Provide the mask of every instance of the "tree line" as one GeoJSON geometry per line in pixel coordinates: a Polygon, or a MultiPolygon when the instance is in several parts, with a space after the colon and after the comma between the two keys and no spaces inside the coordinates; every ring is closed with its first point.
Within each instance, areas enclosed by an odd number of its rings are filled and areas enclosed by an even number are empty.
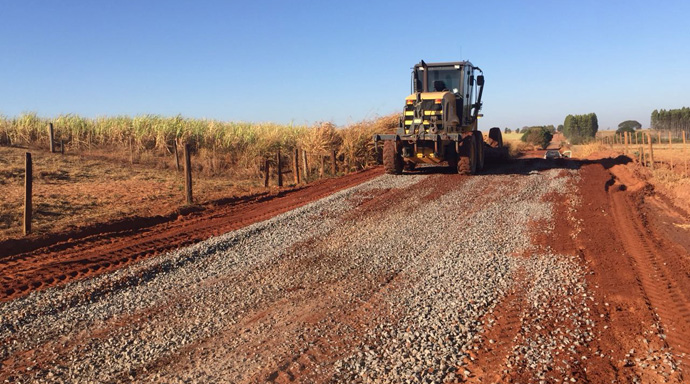
{"type": "MultiPolygon", "coordinates": [[[[548,138],[556,132],[560,132],[573,144],[578,144],[587,142],[595,137],[599,129],[598,120],[596,113],[587,113],[589,114],[575,115],[570,114],[566,116],[564,123],[557,126],[550,125],[516,128],[514,132],[519,133],[523,133],[522,140],[541,144],[548,138]]],[[[506,127],[504,130],[505,133],[510,133],[514,131],[506,127]]]]}
{"type": "Polygon", "coordinates": [[[678,135],[680,135],[682,131],[690,131],[690,107],[683,107],[679,109],[673,109],[667,110],[663,109],[659,110],[654,110],[651,114],[651,128],[655,130],[663,130],[670,131],[678,135]]]}
{"type": "Polygon", "coordinates": [[[597,115],[594,113],[587,113],[589,114],[577,115],[568,115],[565,119],[563,126],[563,134],[573,144],[579,144],[588,141],[593,138],[594,138],[599,128],[597,115]]]}

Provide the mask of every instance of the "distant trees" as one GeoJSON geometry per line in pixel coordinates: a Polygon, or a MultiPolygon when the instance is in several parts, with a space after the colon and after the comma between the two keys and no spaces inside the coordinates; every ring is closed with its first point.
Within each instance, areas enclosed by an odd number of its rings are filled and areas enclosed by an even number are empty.
{"type": "Polygon", "coordinates": [[[505,126],[504,133],[507,134],[508,134],[512,132],[512,130],[510,128],[506,127],[505,126]]]}
{"type": "Polygon", "coordinates": [[[663,110],[665,109],[658,110],[654,110],[651,115],[651,128],[657,130],[666,130],[674,132],[679,135],[681,131],[690,131],[690,108],[686,107],[683,107],[679,109],[663,110]]]}
{"type": "Polygon", "coordinates": [[[621,133],[628,132],[632,133],[636,130],[637,130],[641,129],[641,125],[638,121],[634,120],[628,120],[621,122],[618,126],[618,130],[617,128],[616,133],[621,133]]]}
{"type": "Polygon", "coordinates": [[[622,127],[618,126],[620,127],[616,130],[616,133],[622,133],[627,132],[634,133],[635,131],[632,127],[628,126],[624,126],[622,127]]]}
{"type": "Polygon", "coordinates": [[[543,149],[547,148],[553,137],[554,129],[553,125],[548,126],[543,126],[523,127],[522,131],[524,136],[521,137],[521,141],[533,144],[539,146],[543,149]]]}
{"type": "Polygon", "coordinates": [[[590,114],[576,115],[568,115],[565,119],[563,126],[563,134],[569,139],[572,144],[577,144],[585,142],[595,137],[598,130],[598,119],[595,113],[588,113],[590,114]]]}
{"type": "Polygon", "coordinates": [[[633,132],[642,128],[642,126],[638,121],[634,120],[627,120],[622,122],[618,125],[618,129],[617,132],[633,132]]]}
{"type": "Polygon", "coordinates": [[[559,126],[558,124],[557,131],[558,132],[563,132],[564,126],[565,125],[561,124],[559,126]]]}

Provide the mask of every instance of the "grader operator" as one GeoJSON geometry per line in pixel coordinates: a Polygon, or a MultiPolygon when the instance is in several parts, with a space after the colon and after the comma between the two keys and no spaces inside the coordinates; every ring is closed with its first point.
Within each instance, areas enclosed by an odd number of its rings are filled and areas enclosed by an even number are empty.
{"type": "Polygon", "coordinates": [[[440,164],[445,163],[461,174],[475,174],[484,167],[485,156],[496,152],[503,152],[502,136],[499,128],[491,128],[486,143],[481,132],[477,128],[477,122],[482,105],[482,97],[484,86],[484,78],[482,70],[468,61],[436,63],[426,63],[422,61],[413,67],[411,88],[412,94],[406,97],[404,110],[395,134],[374,134],[374,142],[383,141],[383,161],[386,172],[392,174],[401,174],[404,170],[413,170],[417,164],[440,164]]]}

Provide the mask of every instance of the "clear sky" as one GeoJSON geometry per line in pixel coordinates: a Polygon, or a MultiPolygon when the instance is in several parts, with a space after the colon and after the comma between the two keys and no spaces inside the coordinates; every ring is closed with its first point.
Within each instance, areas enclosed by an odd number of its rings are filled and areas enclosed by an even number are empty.
{"type": "Polygon", "coordinates": [[[410,67],[418,62],[469,60],[484,70],[486,81],[481,129],[562,123],[566,114],[597,113],[601,129],[614,128],[623,120],[634,119],[648,127],[651,110],[690,106],[690,1],[585,0],[569,1],[261,1],[136,1],[0,0],[0,115],[13,116],[32,111],[46,117],[69,113],[87,116],[155,114],[239,121],[269,121],[302,124],[328,120],[340,125],[401,110],[410,86],[410,67]]]}

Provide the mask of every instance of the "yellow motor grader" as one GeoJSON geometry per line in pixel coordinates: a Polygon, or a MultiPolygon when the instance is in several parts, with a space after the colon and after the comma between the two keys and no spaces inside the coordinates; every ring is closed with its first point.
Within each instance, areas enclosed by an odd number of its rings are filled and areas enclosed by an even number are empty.
{"type": "Polygon", "coordinates": [[[469,61],[432,63],[422,61],[413,67],[412,76],[411,94],[406,97],[404,110],[395,134],[374,134],[374,142],[383,141],[383,161],[386,172],[392,174],[400,174],[405,170],[413,170],[417,164],[440,164],[445,163],[461,174],[474,174],[483,169],[486,156],[504,156],[507,152],[503,146],[500,128],[491,128],[486,141],[477,127],[477,122],[482,105],[482,97],[484,86],[484,77],[481,69],[472,65],[469,61]]]}

